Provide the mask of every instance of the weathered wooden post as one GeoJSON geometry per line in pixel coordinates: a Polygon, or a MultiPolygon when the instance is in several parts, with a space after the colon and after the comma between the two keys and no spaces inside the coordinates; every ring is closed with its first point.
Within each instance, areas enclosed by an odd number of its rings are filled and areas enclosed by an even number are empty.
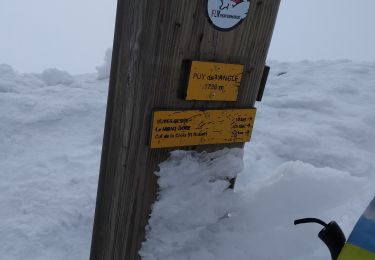
{"type": "Polygon", "coordinates": [[[279,6],[281,0],[119,0],[118,4],[109,92],[100,173],[90,260],[103,259],[137,259],[140,246],[143,240],[151,206],[155,199],[157,188],[157,182],[154,172],[160,162],[166,159],[173,147],[181,146],[185,149],[203,149],[216,150],[228,146],[241,146],[243,142],[249,140],[255,113],[254,105],[262,78],[265,62],[279,6]],[[204,126],[207,119],[213,127],[204,126]]]}

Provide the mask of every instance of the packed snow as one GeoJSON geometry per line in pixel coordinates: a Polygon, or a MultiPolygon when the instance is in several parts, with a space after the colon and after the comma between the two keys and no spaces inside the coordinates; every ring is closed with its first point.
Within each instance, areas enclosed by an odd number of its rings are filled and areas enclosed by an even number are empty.
{"type": "MultiPolygon", "coordinates": [[[[347,236],[374,195],[375,140],[375,63],[355,63],[346,60],[290,63],[270,62],[271,72],[262,103],[256,103],[258,109],[252,140],[243,149],[226,149],[212,153],[197,153],[189,151],[174,151],[168,160],[160,164],[159,177],[160,192],[147,229],[147,239],[143,244],[140,254],[147,260],[182,259],[244,259],[265,260],[277,258],[283,260],[330,260],[328,251],[317,237],[321,227],[317,225],[293,226],[293,220],[302,217],[319,217],[326,221],[337,220],[347,236]],[[235,191],[228,189],[228,178],[238,175],[235,191]]],[[[6,260],[88,259],[91,239],[108,83],[110,56],[109,50],[105,65],[98,67],[98,74],[74,76],[56,69],[48,69],[40,74],[20,74],[7,65],[0,65],[0,254],[6,260]]]]}
{"type": "Polygon", "coordinates": [[[31,74],[19,74],[6,65],[0,65],[0,207],[0,259],[8,260],[19,259],[39,260],[88,259],[96,193],[108,80],[98,82],[95,75],[78,76],[74,77],[55,70],[48,70],[51,81],[45,82],[43,75],[31,74]],[[74,82],[66,81],[70,77],[74,78],[74,82]],[[52,78],[57,79],[51,87],[52,78]],[[55,73],[55,78],[50,74],[55,73]]]}
{"type": "Polygon", "coordinates": [[[100,80],[109,78],[110,74],[111,63],[112,53],[112,49],[107,49],[104,60],[105,60],[104,64],[100,66],[96,67],[97,71],[97,79],[100,80]]]}
{"type": "Polygon", "coordinates": [[[59,70],[55,68],[51,68],[43,71],[42,75],[41,73],[41,78],[47,86],[54,86],[59,84],[68,85],[73,83],[74,81],[74,77],[69,74],[68,72],[59,70]]]}

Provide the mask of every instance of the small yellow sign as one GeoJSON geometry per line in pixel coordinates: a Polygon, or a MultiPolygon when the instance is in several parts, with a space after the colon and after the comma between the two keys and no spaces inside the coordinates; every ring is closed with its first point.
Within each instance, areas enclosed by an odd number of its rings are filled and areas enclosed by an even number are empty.
{"type": "Polygon", "coordinates": [[[231,64],[219,63],[196,61],[192,61],[187,91],[186,100],[198,100],[221,101],[237,101],[238,92],[242,77],[244,68],[244,66],[239,64],[231,64]]]}
{"type": "Polygon", "coordinates": [[[212,110],[157,111],[153,113],[153,121],[151,143],[151,148],[159,148],[176,147],[198,145],[213,144],[236,143],[247,142],[250,140],[256,112],[255,108],[249,109],[212,110]]]}

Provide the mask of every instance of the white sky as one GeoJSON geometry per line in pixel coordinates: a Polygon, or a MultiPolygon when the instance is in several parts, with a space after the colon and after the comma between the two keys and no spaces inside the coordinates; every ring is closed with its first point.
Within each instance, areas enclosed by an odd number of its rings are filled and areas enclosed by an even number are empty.
{"type": "MultiPolygon", "coordinates": [[[[50,67],[54,67],[74,73],[94,72],[96,67],[102,63],[105,50],[112,46],[116,0],[0,0],[0,63],[5,63],[11,65],[17,70],[23,72],[38,72],[50,67]]],[[[283,0],[268,59],[275,59],[284,61],[330,59],[346,59],[375,61],[375,14],[375,0],[283,0]]]]}
{"type": "Polygon", "coordinates": [[[95,67],[103,63],[105,50],[112,46],[116,4],[116,0],[0,0],[0,63],[5,63],[11,65],[17,70],[24,72],[39,72],[50,67],[66,70],[73,73],[95,72],[95,67]]]}
{"type": "Polygon", "coordinates": [[[369,61],[375,61],[375,0],[282,0],[282,2],[268,58],[286,61],[292,61],[306,59],[312,60],[325,59],[350,59],[360,61],[364,60],[369,61]]]}

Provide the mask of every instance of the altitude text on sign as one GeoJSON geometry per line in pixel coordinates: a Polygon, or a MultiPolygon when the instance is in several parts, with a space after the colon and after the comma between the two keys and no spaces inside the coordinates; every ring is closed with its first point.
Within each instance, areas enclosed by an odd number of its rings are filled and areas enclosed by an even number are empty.
{"type": "Polygon", "coordinates": [[[236,101],[243,73],[244,66],[240,64],[231,64],[197,61],[192,61],[189,78],[186,100],[197,100],[220,101],[236,101]]]}
{"type": "Polygon", "coordinates": [[[176,147],[198,145],[213,144],[236,143],[247,142],[250,140],[256,112],[255,108],[249,109],[210,110],[159,111],[153,113],[153,125],[151,141],[151,148],[159,148],[176,147]]]}

